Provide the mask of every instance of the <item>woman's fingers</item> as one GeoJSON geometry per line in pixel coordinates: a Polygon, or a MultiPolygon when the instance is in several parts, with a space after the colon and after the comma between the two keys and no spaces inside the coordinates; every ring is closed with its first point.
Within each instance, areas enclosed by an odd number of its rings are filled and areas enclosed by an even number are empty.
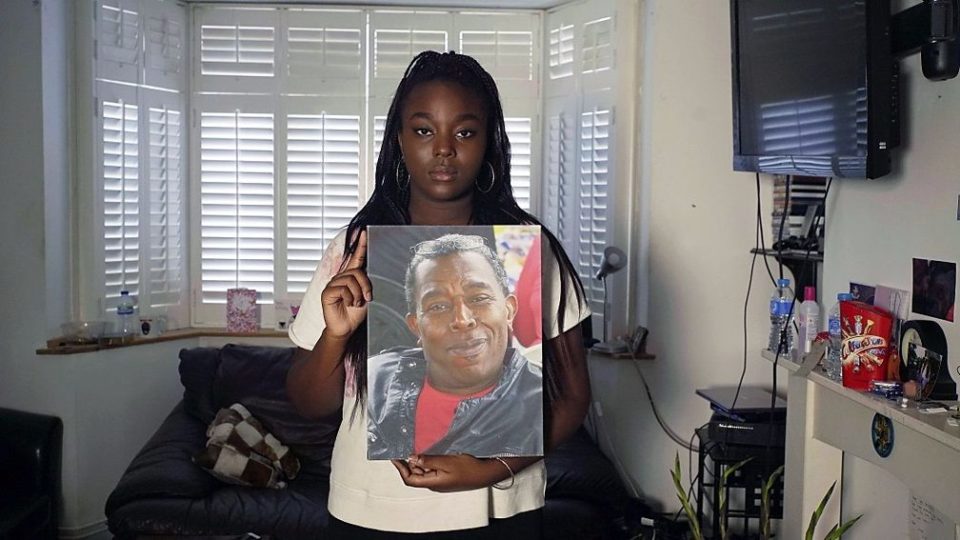
{"type": "Polygon", "coordinates": [[[355,276],[349,275],[344,275],[332,280],[329,286],[335,289],[342,297],[345,305],[354,307],[358,307],[362,306],[365,300],[362,288],[355,276]]]}
{"type": "Polygon", "coordinates": [[[355,302],[355,297],[353,292],[348,285],[342,284],[344,285],[338,285],[328,286],[331,295],[329,304],[334,304],[341,302],[347,306],[353,306],[355,302]]]}
{"type": "Polygon", "coordinates": [[[366,232],[365,230],[360,232],[357,248],[351,256],[346,268],[347,270],[362,269],[366,261],[367,239],[366,232]]]}
{"type": "Polygon", "coordinates": [[[335,294],[344,288],[350,291],[349,298],[345,294],[343,298],[345,305],[356,307],[360,307],[372,297],[370,280],[362,270],[351,270],[340,274],[334,277],[327,286],[328,290],[335,294]]]}

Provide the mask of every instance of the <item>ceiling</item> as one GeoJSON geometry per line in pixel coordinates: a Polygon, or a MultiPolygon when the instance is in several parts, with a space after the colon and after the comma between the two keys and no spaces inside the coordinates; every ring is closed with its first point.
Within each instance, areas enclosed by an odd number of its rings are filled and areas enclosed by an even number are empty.
{"type": "Polygon", "coordinates": [[[341,0],[328,1],[320,0],[185,0],[190,3],[201,3],[260,4],[280,4],[341,5],[368,6],[389,6],[451,8],[459,9],[470,8],[485,8],[544,9],[551,8],[568,2],[571,0],[341,0]]]}

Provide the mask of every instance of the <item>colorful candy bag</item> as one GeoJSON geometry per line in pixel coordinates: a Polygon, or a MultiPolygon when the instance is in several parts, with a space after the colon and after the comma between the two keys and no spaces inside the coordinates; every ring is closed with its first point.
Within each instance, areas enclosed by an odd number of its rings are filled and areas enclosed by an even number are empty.
{"type": "Polygon", "coordinates": [[[891,341],[891,335],[893,324],[893,315],[882,309],[862,302],[852,301],[841,301],[840,306],[842,339],[841,352],[843,385],[860,391],[869,391],[871,381],[876,380],[882,381],[887,380],[887,364],[891,341]]]}

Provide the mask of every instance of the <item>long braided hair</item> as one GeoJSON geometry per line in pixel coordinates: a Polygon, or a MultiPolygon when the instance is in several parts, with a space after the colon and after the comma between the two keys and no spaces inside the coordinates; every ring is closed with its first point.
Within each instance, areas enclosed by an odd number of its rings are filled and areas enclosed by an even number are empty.
{"type": "MultiPolygon", "coordinates": [[[[452,52],[424,51],[412,60],[399,84],[387,115],[381,149],[375,171],[375,188],[369,200],[348,224],[344,257],[346,262],[359,245],[359,232],[369,225],[404,225],[412,223],[409,211],[410,191],[409,182],[400,182],[397,177],[402,164],[402,156],[398,138],[402,125],[401,111],[407,97],[417,85],[434,81],[454,82],[476,93],[484,103],[488,125],[485,159],[491,166],[494,174],[493,187],[485,193],[474,187],[470,223],[474,225],[515,224],[540,225],[539,220],[519,207],[512,193],[510,174],[510,149],[499,93],[491,75],[472,57],[452,52]]],[[[566,304],[571,292],[580,302],[584,297],[584,291],[574,268],[557,238],[544,227],[543,231],[559,261],[561,284],[558,320],[562,330],[566,304]]],[[[348,340],[345,359],[351,369],[358,406],[366,398],[366,320],[348,340]]],[[[552,362],[549,347],[543,347],[547,398],[552,399],[564,395],[559,375],[563,368],[561,362],[552,362]]]]}

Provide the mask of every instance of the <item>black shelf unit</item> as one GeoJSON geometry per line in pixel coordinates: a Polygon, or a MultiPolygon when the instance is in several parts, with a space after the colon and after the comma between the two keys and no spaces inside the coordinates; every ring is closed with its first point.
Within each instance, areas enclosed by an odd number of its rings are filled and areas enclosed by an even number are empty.
{"type": "MultiPolygon", "coordinates": [[[[706,538],[720,539],[720,524],[722,519],[732,538],[748,538],[759,529],[762,508],[761,503],[762,487],[771,473],[784,462],[784,449],[782,445],[760,446],[729,444],[711,439],[708,426],[696,430],[700,443],[700,450],[698,462],[697,501],[697,519],[706,538]],[[753,458],[731,475],[722,486],[720,480],[727,469],[748,458],[753,458]],[[727,508],[723,516],[719,511],[721,488],[726,492],[727,508]],[[705,520],[706,508],[709,508],[709,524],[705,520]],[[731,520],[738,521],[733,528],[729,527],[731,520]]],[[[781,474],[771,489],[770,496],[771,519],[783,519],[783,475],[781,474]]]]}
{"type": "Polygon", "coordinates": [[[797,249],[787,249],[780,251],[773,249],[751,249],[751,253],[773,257],[779,261],[791,271],[796,281],[794,288],[798,301],[802,301],[805,286],[811,285],[816,287],[818,274],[818,265],[823,262],[823,253],[797,249]]]}

